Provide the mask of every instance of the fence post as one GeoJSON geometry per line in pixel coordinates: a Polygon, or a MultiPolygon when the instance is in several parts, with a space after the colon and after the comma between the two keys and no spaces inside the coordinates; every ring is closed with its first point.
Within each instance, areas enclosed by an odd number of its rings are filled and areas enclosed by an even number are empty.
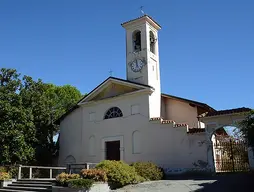
{"type": "Polygon", "coordinates": [[[52,169],[50,169],[50,179],[52,179],[52,169]]]}
{"type": "Polygon", "coordinates": [[[29,179],[32,179],[32,167],[30,167],[29,170],[29,179]]]}
{"type": "Polygon", "coordinates": [[[21,179],[21,173],[22,165],[19,165],[18,170],[18,180],[21,179]]]}

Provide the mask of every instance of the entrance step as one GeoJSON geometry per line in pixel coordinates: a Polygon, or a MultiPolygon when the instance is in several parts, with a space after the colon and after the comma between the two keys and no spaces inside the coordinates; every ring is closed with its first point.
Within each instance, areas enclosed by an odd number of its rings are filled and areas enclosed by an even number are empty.
{"type": "Polygon", "coordinates": [[[41,185],[51,185],[52,187],[52,182],[48,182],[38,181],[39,182],[31,181],[19,181],[12,183],[12,184],[16,183],[14,184],[25,184],[23,185],[27,184],[31,184],[32,185],[33,184],[38,185],[36,184],[41,185]]]}
{"type": "Polygon", "coordinates": [[[52,191],[52,187],[54,180],[44,179],[35,179],[31,180],[27,179],[23,179],[12,183],[13,184],[7,184],[9,185],[0,189],[0,192],[50,192],[52,191]]]}
{"type": "Polygon", "coordinates": [[[38,192],[36,191],[30,191],[16,190],[12,189],[0,188],[0,192],[38,192]]]}
{"type": "Polygon", "coordinates": [[[5,189],[17,190],[26,191],[36,191],[45,192],[52,191],[52,190],[46,187],[29,187],[15,186],[11,186],[7,185],[9,186],[2,188],[5,189]]]}
{"type": "Polygon", "coordinates": [[[28,187],[43,188],[52,188],[52,184],[42,184],[38,183],[40,184],[36,183],[31,183],[33,184],[29,183],[11,183],[13,184],[9,184],[8,186],[12,186],[23,187],[28,187]]]}

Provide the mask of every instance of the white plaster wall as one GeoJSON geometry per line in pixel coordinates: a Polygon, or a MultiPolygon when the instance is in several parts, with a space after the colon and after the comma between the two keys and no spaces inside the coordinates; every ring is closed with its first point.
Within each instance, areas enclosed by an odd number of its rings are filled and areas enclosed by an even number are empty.
{"type": "Polygon", "coordinates": [[[64,162],[65,160],[68,156],[72,156],[75,158],[76,162],[79,161],[80,151],[81,142],[82,122],[82,109],[78,108],[68,115],[60,124],[60,147],[59,160],[58,164],[64,166],[64,162]]]}
{"type": "Polygon", "coordinates": [[[197,111],[197,107],[193,107],[188,104],[189,103],[179,101],[174,99],[166,98],[165,97],[166,113],[166,117],[168,120],[172,120],[178,123],[186,123],[191,127],[198,127],[198,121],[197,117],[198,115],[197,111]]]}
{"type": "Polygon", "coordinates": [[[90,106],[83,106],[81,111],[80,109],[71,116],[65,119],[61,124],[60,163],[71,151],[77,159],[77,163],[91,162],[96,163],[104,159],[103,143],[102,142],[103,139],[117,136],[123,138],[122,150],[123,156],[123,160],[129,163],[137,161],[152,161],[165,167],[176,168],[189,168],[193,167],[193,163],[199,161],[197,160],[207,161],[206,148],[205,144],[200,144],[205,138],[205,134],[188,135],[187,132],[186,127],[173,128],[171,124],[162,124],[158,122],[149,121],[148,96],[146,95],[139,95],[135,97],[123,97],[120,99],[113,99],[90,106]],[[123,111],[123,118],[118,118],[103,120],[104,114],[112,106],[117,106],[123,111]],[[132,133],[137,130],[140,132],[140,147],[141,153],[135,154],[133,152],[132,139],[132,133]],[[89,156],[89,138],[94,134],[96,143],[94,156],[89,156]],[[131,115],[131,105],[138,104],[140,105],[140,114],[131,115]],[[96,119],[93,123],[89,121],[89,113],[92,111],[96,113],[96,119]],[[79,119],[74,117],[82,115],[82,123],[79,123],[75,126],[68,121],[73,122],[79,119]],[[82,132],[80,131],[79,126],[82,124],[82,132]],[[80,138],[82,135],[82,143],[81,145],[80,138]],[[67,127],[72,125],[72,128],[67,127]]]}

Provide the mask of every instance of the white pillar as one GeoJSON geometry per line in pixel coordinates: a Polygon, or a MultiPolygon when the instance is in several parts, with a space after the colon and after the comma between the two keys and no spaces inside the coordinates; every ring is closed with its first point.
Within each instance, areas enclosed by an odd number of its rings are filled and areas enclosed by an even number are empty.
{"type": "Polygon", "coordinates": [[[253,148],[249,147],[248,150],[248,155],[249,161],[250,169],[254,171],[254,152],[253,148]]]}
{"type": "Polygon", "coordinates": [[[50,179],[52,179],[52,169],[50,169],[50,179]]]}
{"type": "Polygon", "coordinates": [[[21,173],[22,166],[20,165],[19,164],[18,171],[18,179],[21,179],[22,174],[21,173]]]}
{"type": "Polygon", "coordinates": [[[30,166],[29,171],[30,169],[29,174],[29,179],[32,179],[32,168],[30,166]]]}

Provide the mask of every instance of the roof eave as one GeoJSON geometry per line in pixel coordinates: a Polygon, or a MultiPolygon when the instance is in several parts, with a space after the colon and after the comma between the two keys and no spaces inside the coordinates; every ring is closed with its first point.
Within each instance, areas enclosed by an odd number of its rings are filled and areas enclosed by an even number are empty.
{"type": "Polygon", "coordinates": [[[161,27],[153,18],[148,15],[144,15],[144,16],[139,17],[135,19],[125,22],[121,24],[122,27],[127,28],[131,25],[133,25],[133,23],[138,23],[143,20],[145,20],[155,28],[155,29],[160,30],[161,28],[161,27]]]}

